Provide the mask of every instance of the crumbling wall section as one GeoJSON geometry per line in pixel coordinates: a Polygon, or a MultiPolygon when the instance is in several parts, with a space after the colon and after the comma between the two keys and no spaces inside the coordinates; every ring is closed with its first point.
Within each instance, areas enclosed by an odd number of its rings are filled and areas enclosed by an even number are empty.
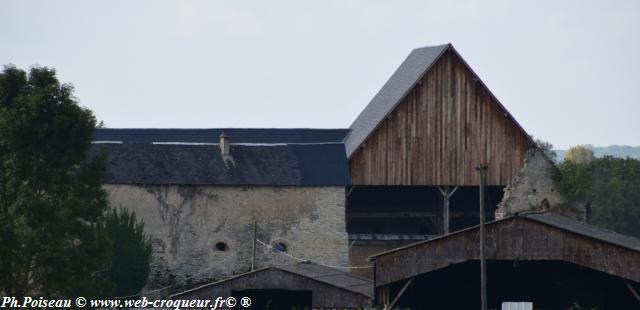
{"type": "Polygon", "coordinates": [[[511,183],[505,188],[502,200],[498,205],[498,209],[495,212],[496,219],[500,219],[509,216],[524,212],[542,212],[549,211],[578,219],[584,221],[586,209],[584,205],[577,202],[569,201],[557,191],[555,182],[553,176],[555,166],[540,148],[531,148],[525,153],[524,166],[513,179],[511,183]]]}

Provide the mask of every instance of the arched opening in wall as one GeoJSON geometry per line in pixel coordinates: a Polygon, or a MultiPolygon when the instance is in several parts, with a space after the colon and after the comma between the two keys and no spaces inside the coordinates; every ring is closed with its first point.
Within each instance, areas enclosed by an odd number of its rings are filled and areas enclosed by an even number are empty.
{"type": "Polygon", "coordinates": [[[287,252],[288,248],[287,244],[283,242],[280,241],[272,243],[272,246],[273,252],[287,252]]]}
{"type": "Polygon", "coordinates": [[[215,247],[216,250],[219,251],[223,252],[228,250],[229,248],[228,244],[224,242],[217,242],[214,247],[215,247]]]}

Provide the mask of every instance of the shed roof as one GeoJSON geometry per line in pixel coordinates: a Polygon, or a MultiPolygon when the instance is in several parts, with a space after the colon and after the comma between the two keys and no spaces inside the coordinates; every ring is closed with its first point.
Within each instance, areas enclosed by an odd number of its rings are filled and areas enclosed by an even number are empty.
{"type": "Polygon", "coordinates": [[[169,184],[192,185],[246,185],[309,186],[332,185],[344,186],[349,183],[348,169],[343,143],[301,144],[262,144],[254,145],[230,144],[232,162],[224,160],[217,144],[198,145],[188,144],[117,143],[94,143],[89,156],[95,157],[103,153],[106,157],[107,165],[106,184],[148,184],[152,185],[169,184]]]}
{"type": "Polygon", "coordinates": [[[302,262],[297,264],[268,267],[234,276],[220,281],[211,283],[183,292],[170,296],[173,298],[192,293],[199,290],[218,285],[251,275],[263,272],[267,270],[275,270],[289,273],[298,276],[303,277],[344,290],[370,298],[373,296],[373,281],[368,279],[358,277],[343,271],[309,262],[302,262]]]}
{"type": "Polygon", "coordinates": [[[220,135],[223,131],[232,138],[232,142],[239,143],[285,143],[290,144],[294,143],[298,144],[305,143],[333,143],[342,142],[342,141],[350,129],[334,129],[274,128],[223,128],[181,129],[159,128],[97,128],[94,133],[93,141],[118,141],[134,143],[171,142],[212,143],[217,143],[220,135]]]}
{"type": "Polygon", "coordinates": [[[617,233],[613,231],[601,228],[563,216],[554,214],[549,212],[536,214],[527,214],[522,217],[545,224],[594,239],[606,242],[633,250],[640,252],[640,239],[617,233]]]}
{"type": "MultiPolygon", "coordinates": [[[[640,283],[640,268],[635,268],[640,258],[640,240],[586,224],[573,219],[551,213],[536,214],[530,213],[486,223],[486,256],[487,260],[508,260],[561,261],[567,262],[640,283]]],[[[478,226],[470,228],[429,240],[417,243],[374,255],[376,262],[376,285],[383,285],[417,275],[424,274],[466,261],[479,259],[479,237],[478,226]]]]}
{"type": "MultiPolygon", "coordinates": [[[[597,240],[605,242],[639,252],[640,252],[640,239],[624,235],[602,228],[598,227],[561,215],[555,214],[551,212],[542,212],[544,213],[520,214],[489,222],[484,226],[491,225],[495,225],[503,223],[511,219],[517,218],[529,220],[540,223],[597,240]]],[[[418,242],[372,255],[369,257],[373,258],[400,251],[409,248],[418,246],[438,240],[449,238],[456,235],[479,229],[479,224],[471,227],[445,235],[439,236],[435,238],[418,242]]]]}

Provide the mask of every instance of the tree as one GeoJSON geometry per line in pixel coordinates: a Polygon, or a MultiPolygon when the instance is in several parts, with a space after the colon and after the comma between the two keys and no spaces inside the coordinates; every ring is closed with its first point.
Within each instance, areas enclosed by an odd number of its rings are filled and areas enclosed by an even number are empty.
{"type": "Polygon", "coordinates": [[[587,147],[583,145],[579,145],[573,147],[568,150],[565,156],[565,160],[567,160],[577,164],[588,164],[592,162],[595,158],[593,151],[587,147]]]}
{"type": "Polygon", "coordinates": [[[108,213],[106,223],[106,229],[107,233],[114,244],[113,253],[110,267],[107,272],[108,279],[116,285],[115,296],[126,296],[138,294],[145,285],[150,271],[149,265],[152,251],[150,240],[144,235],[144,223],[136,221],[136,214],[125,209],[118,210],[114,209],[108,213]]]}
{"type": "Polygon", "coordinates": [[[593,181],[591,201],[589,209],[588,220],[592,224],[607,228],[623,234],[632,235],[640,238],[640,161],[628,158],[624,159],[605,156],[594,161],[592,176],[593,181]]]}
{"type": "Polygon", "coordinates": [[[582,151],[573,159],[565,159],[557,168],[556,182],[560,192],[568,198],[586,203],[588,207],[587,221],[592,224],[624,234],[640,237],[640,185],[640,161],[630,158],[624,159],[607,156],[589,160],[589,155],[583,156],[582,151]]]}
{"type": "Polygon", "coordinates": [[[100,185],[104,175],[104,162],[100,160],[85,162],[96,120],[92,112],[79,106],[73,94],[73,86],[59,82],[53,69],[42,67],[32,67],[28,73],[13,66],[6,66],[0,74],[0,292],[10,296],[81,296],[90,297],[105,294],[112,286],[100,275],[109,266],[111,243],[104,229],[104,214],[108,207],[106,194],[100,185]]]}

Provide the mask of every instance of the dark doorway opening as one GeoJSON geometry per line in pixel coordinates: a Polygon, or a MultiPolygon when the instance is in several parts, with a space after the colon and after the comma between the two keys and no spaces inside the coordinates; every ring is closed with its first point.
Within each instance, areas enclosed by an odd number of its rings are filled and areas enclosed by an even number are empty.
{"type": "Polygon", "coordinates": [[[312,309],[312,291],[304,290],[291,290],[269,289],[247,289],[249,290],[232,291],[232,296],[239,302],[244,297],[249,297],[251,300],[251,304],[250,309],[259,310],[274,310],[278,309],[287,310],[301,310],[312,309]]]}
{"type": "MultiPolygon", "coordinates": [[[[548,310],[591,309],[605,310],[610,309],[640,309],[640,304],[626,286],[624,279],[568,262],[560,261],[503,261],[489,260],[487,264],[488,279],[487,286],[489,309],[500,309],[502,302],[532,302],[534,309],[548,310]]],[[[479,262],[475,260],[458,264],[418,276],[408,288],[398,302],[398,306],[403,309],[478,309],[480,305],[480,295],[479,262]]],[[[401,281],[390,286],[390,298],[394,298],[405,282],[401,281]]],[[[632,281],[629,283],[637,289],[640,284],[632,281]]]]}
{"type": "MultiPolygon", "coordinates": [[[[385,234],[408,235],[438,235],[442,234],[443,218],[443,196],[437,186],[354,186],[350,191],[347,198],[347,231],[351,234],[385,234]]],[[[450,226],[451,232],[479,224],[479,186],[450,186],[457,189],[450,199],[450,226]]],[[[485,209],[487,222],[494,219],[494,212],[503,195],[504,186],[486,186],[485,191],[485,209]]]]}

